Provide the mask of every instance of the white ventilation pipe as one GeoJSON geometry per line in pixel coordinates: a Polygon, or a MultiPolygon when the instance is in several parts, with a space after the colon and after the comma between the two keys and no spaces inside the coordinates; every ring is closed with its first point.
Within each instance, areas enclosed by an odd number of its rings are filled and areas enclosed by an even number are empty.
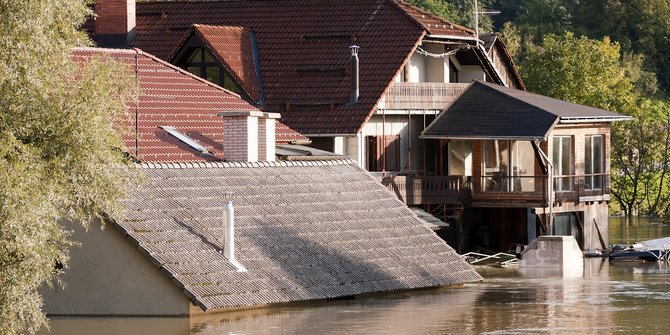
{"type": "Polygon", "coordinates": [[[230,199],[231,192],[227,192],[223,194],[226,199],[226,203],[224,204],[225,224],[224,254],[224,255],[233,266],[235,266],[238,272],[245,272],[248,270],[243,265],[236,260],[234,253],[234,208],[232,202],[230,199]]]}

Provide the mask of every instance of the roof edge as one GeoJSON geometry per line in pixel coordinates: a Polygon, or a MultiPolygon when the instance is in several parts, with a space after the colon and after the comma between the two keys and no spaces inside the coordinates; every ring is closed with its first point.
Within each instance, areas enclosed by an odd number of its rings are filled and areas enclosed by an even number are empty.
{"type": "MultiPolygon", "coordinates": [[[[465,27],[446,20],[439,16],[415,6],[408,3],[402,0],[390,0],[391,3],[397,8],[406,16],[421,28],[430,33],[430,29],[422,24],[408,13],[400,6],[399,2],[401,2],[405,5],[409,6],[421,13],[425,15],[429,15],[442,22],[449,25],[461,30],[472,35],[473,40],[476,40],[475,36],[475,31],[465,27]]],[[[451,37],[458,39],[465,39],[462,37],[451,37]]]]}
{"type": "Polygon", "coordinates": [[[352,165],[357,165],[357,163],[350,159],[337,159],[335,160],[307,161],[271,161],[249,162],[191,162],[169,163],[148,163],[144,162],[135,164],[135,168],[146,169],[192,169],[215,168],[251,168],[274,167],[298,167],[321,166],[352,165]]]}

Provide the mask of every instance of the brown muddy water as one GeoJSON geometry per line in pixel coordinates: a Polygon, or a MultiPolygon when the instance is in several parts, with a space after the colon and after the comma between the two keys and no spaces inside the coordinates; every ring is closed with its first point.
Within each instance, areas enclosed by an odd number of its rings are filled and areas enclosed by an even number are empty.
{"type": "MultiPolygon", "coordinates": [[[[55,317],[51,319],[51,332],[43,331],[38,334],[66,334],[70,335],[93,334],[146,334],[150,335],[217,334],[464,334],[670,334],[670,267],[667,263],[610,264],[606,259],[586,259],[584,276],[580,278],[544,277],[525,272],[522,276],[517,269],[482,269],[485,282],[452,288],[433,289],[362,297],[354,299],[300,304],[285,307],[260,309],[243,312],[189,318],[75,318],[55,317]]],[[[647,219],[631,220],[612,218],[610,222],[610,243],[628,244],[641,240],[670,236],[670,225],[647,219]]]]}

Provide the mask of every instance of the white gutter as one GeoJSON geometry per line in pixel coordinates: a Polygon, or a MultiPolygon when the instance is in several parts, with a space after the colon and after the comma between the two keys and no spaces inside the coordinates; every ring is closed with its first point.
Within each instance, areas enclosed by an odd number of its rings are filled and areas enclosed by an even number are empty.
{"type": "Polygon", "coordinates": [[[224,256],[228,259],[229,263],[235,267],[238,272],[247,272],[248,270],[240,263],[236,259],[234,253],[234,209],[230,197],[232,193],[230,192],[225,192],[224,197],[226,198],[226,202],[224,206],[225,222],[225,235],[224,256]]]}
{"type": "Polygon", "coordinates": [[[634,119],[634,118],[630,116],[626,116],[622,115],[623,116],[605,116],[583,117],[560,117],[560,123],[569,123],[571,124],[580,123],[607,122],[630,121],[634,119]]]}

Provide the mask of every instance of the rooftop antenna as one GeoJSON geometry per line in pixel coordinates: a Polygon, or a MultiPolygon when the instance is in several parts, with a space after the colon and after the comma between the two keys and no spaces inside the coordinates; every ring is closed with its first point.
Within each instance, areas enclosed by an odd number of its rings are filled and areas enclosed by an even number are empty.
{"type": "Polygon", "coordinates": [[[483,9],[483,11],[479,11],[478,6],[478,1],[474,0],[474,9],[475,29],[477,43],[479,43],[479,15],[481,14],[492,15],[496,15],[501,13],[500,11],[494,10],[489,10],[483,9]]]}

